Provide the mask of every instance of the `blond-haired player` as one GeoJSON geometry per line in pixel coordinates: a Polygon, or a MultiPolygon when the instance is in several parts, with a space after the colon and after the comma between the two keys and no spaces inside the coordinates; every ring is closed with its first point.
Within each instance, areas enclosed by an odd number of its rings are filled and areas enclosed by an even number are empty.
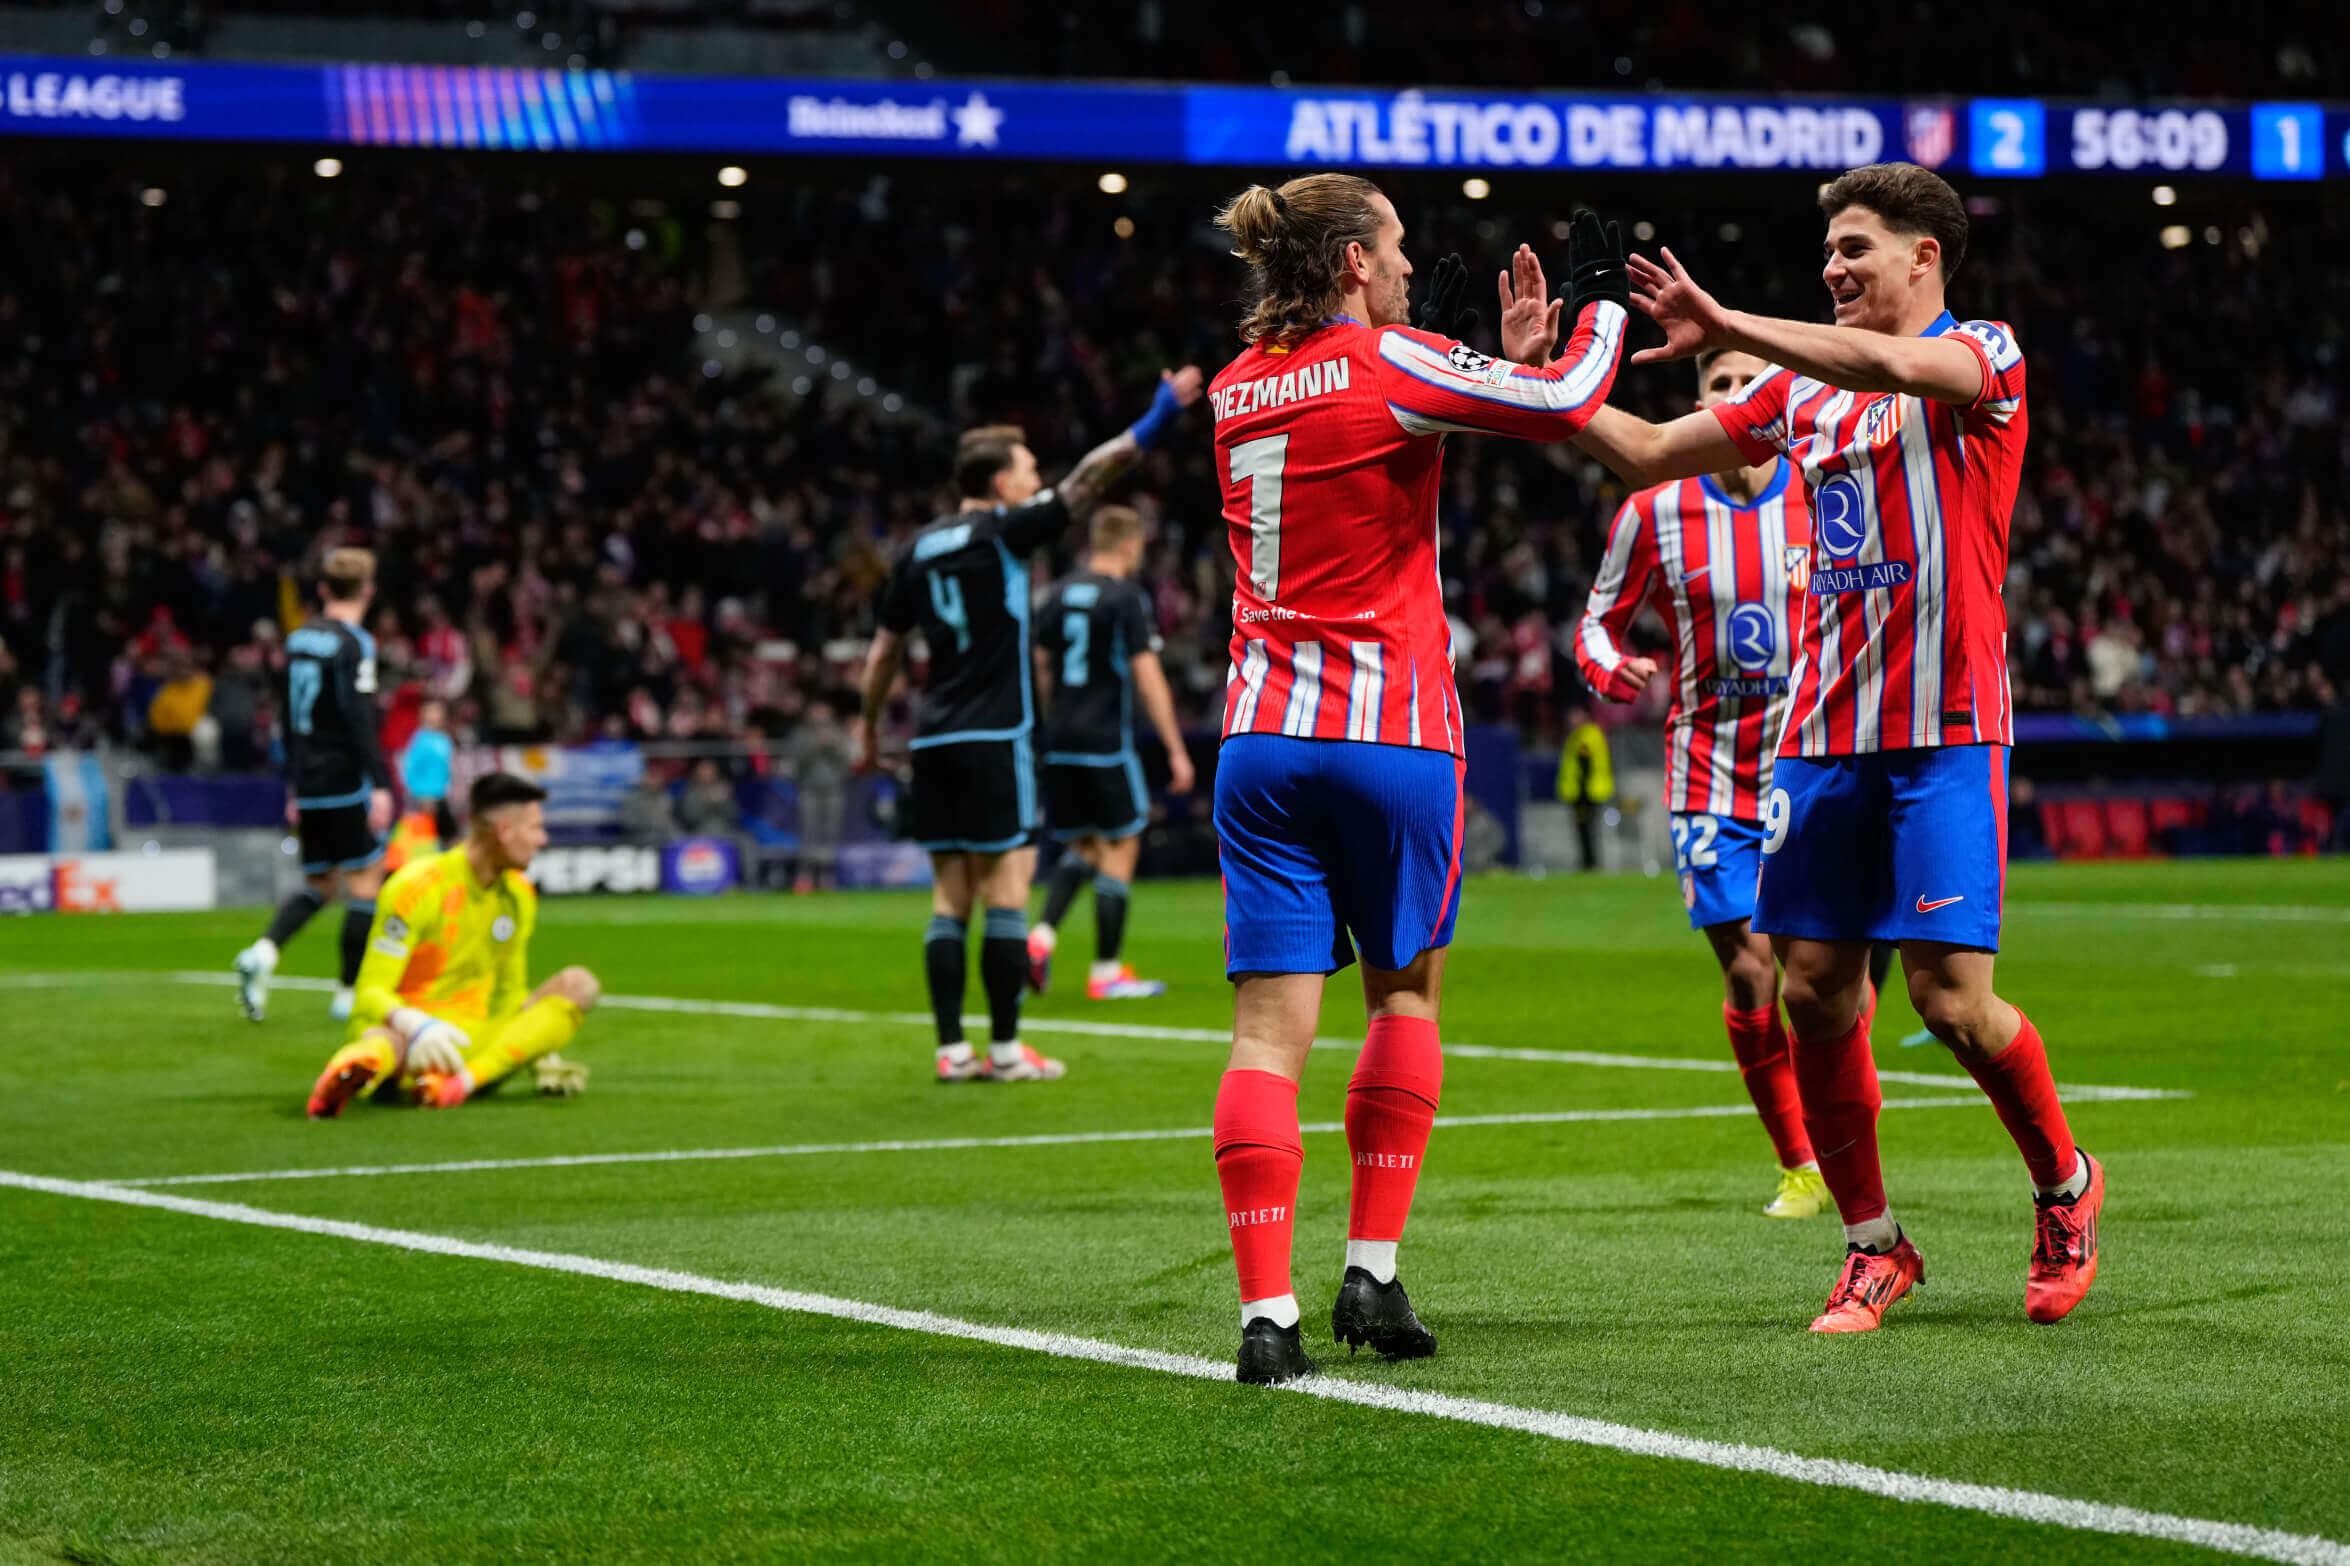
{"type": "Polygon", "coordinates": [[[569,1095],[584,1085],[584,1069],[562,1062],[555,1052],[573,1038],[600,995],[599,981],[584,967],[567,967],[533,990],[528,987],[528,946],[535,927],[537,896],[522,872],[545,842],[542,787],[512,774],[491,773],[471,785],[468,833],[460,846],[411,864],[392,877],[383,890],[358,979],[350,1042],[331,1059],[313,1089],[307,1108],[312,1118],[331,1118],[362,1093],[379,1092],[443,1109],[494,1087],[524,1064],[533,1064],[541,1091],[569,1095]]]}

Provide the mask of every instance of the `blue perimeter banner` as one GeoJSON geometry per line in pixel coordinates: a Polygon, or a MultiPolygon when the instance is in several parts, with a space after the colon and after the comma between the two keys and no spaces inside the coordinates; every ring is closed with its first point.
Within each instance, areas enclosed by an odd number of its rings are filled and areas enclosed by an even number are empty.
{"type": "Polygon", "coordinates": [[[1417,168],[1475,170],[1831,170],[1892,158],[1979,176],[2028,179],[2052,174],[2223,175],[2301,181],[2350,175],[2350,106],[2307,103],[2123,107],[2021,99],[1934,100],[1531,95],[1444,91],[706,77],[488,67],[162,63],[0,56],[0,134],[359,145],[1191,164],[1196,166],[1417,168]]]}

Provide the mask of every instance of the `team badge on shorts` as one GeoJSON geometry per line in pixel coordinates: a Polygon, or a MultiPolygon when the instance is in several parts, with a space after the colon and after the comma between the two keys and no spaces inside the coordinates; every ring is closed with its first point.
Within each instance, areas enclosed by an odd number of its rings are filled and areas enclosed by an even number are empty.
{"type": "Polygon", "coordinates": [[[515,933],[515,922],[511,916],[500,915],[493,922],[490,933],[494,942],[503,943],[509,941],[515,933]]]}
{"type": "Polygon", "coordinates": [[[1693,873],[1683,873],[1680,877],[1680,881],[1685,910],[1693,910],[1696,902],[1696,883],[1693,873]]]}

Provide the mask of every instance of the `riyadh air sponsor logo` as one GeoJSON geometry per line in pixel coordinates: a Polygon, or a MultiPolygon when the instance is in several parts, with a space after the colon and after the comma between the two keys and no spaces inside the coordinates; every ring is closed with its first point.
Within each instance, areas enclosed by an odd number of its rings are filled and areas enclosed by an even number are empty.
{"type": "Polygon", "coordinates": [[[1789,687],[1788,677],[1781,675],[1710,676],[1699,683],[1705,693],[1724,698],[1755,698],[1775,696],[1786,692],[1789,687]]]}
{"type": "Polygon", "coordinates": [[[1290,1210],[1285,1205],[1259,1208],[1228,1211],[1229,1227],[1235,1229],[1285,1221],[1289,1218],[1290,1210]]]}
{"type": "Polygon", "coordinates": [[[1907,562],[1891,561],[1855,567],[1823,567],[1812,572],[1810,591],[1816,595],[1835,595],[1849,592],[1887,589],[1908,583],[1913,575],[1907,562]]]}
{"type": "Polygon", "coordinates": [[[1822,548],[1831,559],[1848,563],[1858,556],[1869,539],[1869,520],[1858,482],[1850,474],[1838,473],[1823,482],[1818,489],[1815,502],[1815,534],[1822,548]]]}
{"type": "Polygon", "coordinates": [[[1776,618],[1766,605],[1755,602],[1741,602],[1733,607],[1728,618],[1729,643],[1733,662],[1740,669],[1767,669],[1775,656],[1778,640],[1776,618]]]}

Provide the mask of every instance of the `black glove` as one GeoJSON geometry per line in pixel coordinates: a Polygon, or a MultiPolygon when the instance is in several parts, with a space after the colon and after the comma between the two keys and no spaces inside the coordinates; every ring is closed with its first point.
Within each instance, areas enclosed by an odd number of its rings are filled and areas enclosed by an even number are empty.
{"type": "Polygon", "coordinates": [[[1585,306],[1602,300],[1611,301],[1628,315],[1630,311],[1630,286],[1620,225],[1612,221],[1603,228],[1597,216],[1587,208],[1577,208],[1570,227],[1566,328],[1570,333],[1585,306]]]}
{"type": "Polygon", "coordinates": [[[1456,253],[1446,255],[1433,264],[1427,286],[1411,320],[1416,328],[1457,339],[1464,338],[1480,323],[1478,310],[1461,308],[1468,272],[1460,256],[1456,253]]]}

